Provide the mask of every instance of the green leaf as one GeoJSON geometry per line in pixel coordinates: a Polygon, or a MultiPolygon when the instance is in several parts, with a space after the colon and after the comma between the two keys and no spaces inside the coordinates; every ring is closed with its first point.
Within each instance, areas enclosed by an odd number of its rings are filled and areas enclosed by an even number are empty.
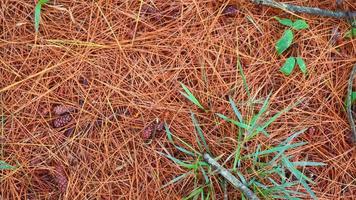
{"type": "Polygon", "coordinates": [[[285,18],[282,19],[278,17],[274,17],[274,19],[275,19],[280,23],[283,25],[290,27],[294,25],[293,24],[292,20],[285,18]]]}
{"type": "Polygon", "coordinates": [[[192,174],[192,171],[188,171],[190,172],[187,172],[176,177],[161,187],[160,189],[164,188],[172,184],[174,184],[178,182],[186,177],[191,174],[192,174]]]}
{"type": "Polygon", "coordinates": [[[283,52],[289,48],[293,41],[293,38],[294,36],[292,31],[288,29],[289,30],[286,30],[282,36],[277,42],[275,46],[275,47],[277,51],[278,55],[281,55],[283,52]]]}
{"type": "Polygon", "coordinates": [[[301,30],[309,28],[309,26],[306,21],[298,19],[299,20],[297,20],[293,23],[292,28],[296,30],[301,30]]]}
{"type": "Polygon", "coordinates": [[[186,163],[176,158],[175,158],[172,156],[171,155],[160,152],[156,152],[159,154],[168,158],[174,162],[178,165],[185,168],[190,169],[197,169],[197,165],[186,163]]]}
{"type": "Polygon", "coordinates": [[[303,161],[300,161],[296,162],[292,162],[292,163],[295,167],[300,166],[304,167],[307,166],[326,166],[327,164],[321,162],[317,162],[303,161]]]}
{"type": "Polygon", "coordinates": [[[296,61],[298,65],[300,70],[301,70],[304,75],[308,74],[307,73],[307,68],[305,63],[303,59],[299,57],[296,57],[296,61]]]}
{"type": "MultiPolygon", "coordinates": [[[[206,141],[203,133],[196,118],[195,117],[194,113],[191,113],[191,117],[195,128],[197,133],[198,133],[199,136],[201,141],[202,141],[203,144],[205,149],[209,154],[210,152],[210,151],[206,141]]],[[[199,140],[198,139],[198,144],[200,144],[199,140]]]]}
{"type": "Polygon", "coordinates": [[[1,160],[0,161],[0,170],[12,170],[17,169],[13,166],[12,166],[6,162],[1,160]]]}
{"type": "Polygon", "coordinates": [[[216,114],[216,115],[226,121],[232,123],[237,126],[239,127],[247,130],[250,129],[250,126],[246,125],[248,124],[238,122],[238,121],[231,119],[227,117],[226,116],[219,113],[216,114]]]}
{"type": "Polygon", "coordinates": [[[345,37],[351,39],[355,37],[356,37],[356,27],[351,28],[350,30],[346,32],[345,37]]]}
{"type": "Polygon", "coordinates": [[[173,144],[174,144],[173,137],[172,138],[172,133],[171,133],[167,124],[166,122],[165,124],[165,128],[168,140],[170,142],[173,144]]]}
{"type": "MultiPolygon", "coordinates": [[[[351,94],[351,104],[355,103],[356,99],[356,93],[354,90],[351,94]]],[[[346,107],[348,106],[347,103],[347,97],[344,103],[346,107]]]]}
{"type": "Polygon", "coordinates": [[[37,33],[39,29],[40,19],[41,11],[42,5],[43,5],[49,1],[50,0],[39,0],[36,5],[35,8],[34,22],[35,24],[35,30],[37,33]]]}
{"type": "Polygon", "coordinates": [[[298,142],[300,143],[291,144],[282,146],[278,146],[270,149],[258,152],[255,153],[251,155],[251,154],[247,157],[252,157],[259,156],[267,154],[269,154],[277,152],[281,152],[281,151],[283,152],[289,149],[292,149],[307,144],[307,142],[298,142]]]}
{"type": "Polygon", "coordinates": [[[242,115],[239,111],[236,105],[230,95],[229,97],[229,101],[232,108],[236,116],[241,123],[243,123],[243,119],[242,115]]]}
{"type": "Polygon", "coordinates": [[[292,174],[296,177],[306,190],[312,198],[316,200],[317,198],[315,194],[309,186],[305,180],[308,180],[310,183],[310,179],[303,174],[303,173],[296,169],[292,163],[283,155],[282,158],[282,160],[285,165],[292,174]]]}
{"type": "Polygon", "coordinates": [[[187,200],[199,195],[200,193],[204,192],[203,189],[203,187],[199,187],[195,189],[188,195],[188,196],[183,198],[182,200],[187,200]]]}
{"type": "Polygon", "coordinates": [[[287,75],[287,76],[291,74],[295,66],[295,58],[293,57],[289,57],[284,64],[280,69],[280,70],[283,74],[287,75]]]}
{"type": "Polygon", "coordinates": [[[182,83],[180,83],[182,87],[186,93],[181,92],[182,95],[184,96],[197,106],[202,109],[205,110],[205,109],[197,99],[186,86],[182,83]]]}

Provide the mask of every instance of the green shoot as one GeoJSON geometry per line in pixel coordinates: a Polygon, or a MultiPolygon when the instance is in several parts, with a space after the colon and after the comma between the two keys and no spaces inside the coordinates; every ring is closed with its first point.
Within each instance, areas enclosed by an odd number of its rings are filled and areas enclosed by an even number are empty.
{"type": "Polygon", "coordinates": [[[50,0],[38,0],[38,1],[35,7],[35,13],[34,17],[35,29],[36,33],[38,32],[40,23],[41,14],[41,10],[42,6],[48,2],[50,0]]]}
{"type": "Polygon", "coordinates": [[[203,110],[206,110],[197,99],[186,86],[182,83],[181,84],[182,88],[184,89],[185,93],[183,92],[180,93],[194,104],[203,110]]]}
{"type": "Polygon", "coordinates": [[[2,160],[0,160],[0,170],[12,170],[17,169],[15,167],[2,160]]]}

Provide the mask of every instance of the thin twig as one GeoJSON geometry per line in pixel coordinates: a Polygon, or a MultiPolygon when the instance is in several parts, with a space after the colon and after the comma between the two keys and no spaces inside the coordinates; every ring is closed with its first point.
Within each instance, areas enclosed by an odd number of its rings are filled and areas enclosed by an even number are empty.
{"type": "Polygon", "coordinates": [[[303,13],[315,15],[330,17],[337,18],[355,18],[356,16],[356,12],[352,12],[334,11],[328,10],[312,7],[307,7],[294,5],[285,3],[277,2],[273,0],[251,0],[252,3],[259,4],[276,8],[289,11],[292,12],[303,13]]]}
{"type": "Polygon", "coordinates": [[[349,78],[348,85],[347,100],[346,104],[347,108],[348,119],[351,127],[352,137],[353,142],[356,143],[356,131],[355,122],[353,118],[352,111],[351,106],[352,108],[352,101],[351,103],[353,83],[355,77],[356,71],[356,64],[354,65],[349,78]]]}
{"type": "Polygon", "coordinates": [[[242,192],[246,195],[248,199],[253,200],[259,200],[259,198],[247,187],[240,181],[227,170],[223,167],[216,161],[207,153],[204,153],[203,157],[206,162],[216,169],[218,173],[222,176],[228,181],[236,188],[242,192]]]}

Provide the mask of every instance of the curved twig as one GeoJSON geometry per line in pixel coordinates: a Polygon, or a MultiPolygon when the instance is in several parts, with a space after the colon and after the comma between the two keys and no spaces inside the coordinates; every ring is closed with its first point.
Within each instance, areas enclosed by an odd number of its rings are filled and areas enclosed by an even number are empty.
{"type": "Polygon", "coordinates": [[[253,200],[259,200],[259,198],[247,187],[240,181],[227,170],[223,167],[216,161],[207,153],[204,153],[203,156],[204,160],[214,168],[216,169],[218,173],[222,176],[228,181],[236,188],[242,192],[246,195],[248,199],[253,200]]]}
{"type": "Polygon", "coordinates": [[[348,83],[347,98],[346,104],[347,108],[347,113],[349,122],[351,127],[352,137],[353,143],[356,143],[356,131],[355,122],[353,118],[352,111],[352,104],[351,100],[352,96],[352,90],[353,82],[355,77],[356,71],[356,64],[355,64],[352,69],[349,79],[348,83]]]}
{"type": "Polygon", "coordinates": [[[303,13],[315,15],[330,17],[337,18],[351,18],[351,19],[356,17],[356,12],[352,12],[334,11],[328,10],[312,7],[307,7],[294,5],[285,3],[277,2],[273,0],[251,0],[252,3],[264,5],[285,10],[292,12],[303,13]]]}

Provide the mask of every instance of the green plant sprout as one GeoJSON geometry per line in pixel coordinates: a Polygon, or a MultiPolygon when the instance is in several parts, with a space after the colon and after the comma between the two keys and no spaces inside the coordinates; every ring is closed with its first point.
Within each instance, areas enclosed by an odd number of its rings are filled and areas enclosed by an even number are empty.
{"type": "MultiPolygon", "coordinates": [[[[298,136],[304,133],[305,129],[292,134],[285,140],[274,146],[270,146],[259,144],[255,148],[247,145],[247,143],[253,141],[257,135],[262,134],[269,138],[268,132],[266,130],[277,118],[291,109],[294,105],[287,107],[269,118],[265,118],[269,103],[270,95],[265,100],[259,112],[249,120],[243,117],[243,115],[238,108],[230,96],[229,101],[233,112],[236,116],[237,120],[218,113],[215,114],[225,121],[231,123],[241,130],[238,134],[236,150],[221,163],[227,163],[232,162],[232,169],[225,169],[230,173],[234,173],[239,182],[245,187],[250,189],[256,195],[268,199],[304,199],[308,193],[312,199],[317,199],[315,194],[312,190],[309,185],[315,183],[311,179],[304,174],[302,169],[309,166],[322,166],[326,164],[320,162],[304,161],[295,161],[294,155],[290,155],[287,151],[303,146],[308,142],[293,142],[298,136]],[[292,189],[299,186],[303,187],[307,193],[296,191],[292,189]],[[241,168],[242,164],[247,167],[241,168]],[[290,177],[294,175],[294,180],[290,177]],[[235,160],[231,161],[232,157],[235,160]]],[[[165,128],[168,141],[178,150],[182,153],[187,155],[189,159],[183,160],[174,157],[165,150],[168,153],[158,152],[158,153],[173,161],[177,165],[187,170],[186,172],[174,178],[163,186],[162,188],[176,183],[188,177],[194,176],[194,187],[188,195],[184,199],[214,199],[214,193],[213,180],[218,180],[218,183],[224,187],[224,183],[218,173],[212,163],[208,161],[206,157],[212,155],[196,116],[192,112],[191,116],[193,124],[195,128],[195,134],[198,150],[194,149],[191,144],[189,144],[173,134],[166,123],[165,128]],[[177,141],[186,147],[177,145],[177,141]]],[[[224,156],[221,155],[216,158],[210,157],[216,165],[221,165],[217,163],[224,156]]],[[[246,194],[243,190],[241,194],[241,199],[252,198],[245,195],[246,194]]]]}
{"type": "Polygon", "coordinates": [[[41,14],[41,10],[42,6],[48,2],[50,0],[38,0],[37,4],[36,4],[35,8],[34,21],[36,34],[38,32],[40,23],[41,14]]]}
{"type": "MultiPolygon", "coordinates": [[[[299,19],[293,22],[292,20],[284,18],[282,19],[278,17],[274,17],[278,22],[290,28],[286,30],[285,30],[282,36],[276,43],[275,47],[278,54],[278,55],[282,55],[282,53],[286,51],[291,45],[293,43],[294,35],[293,30],[297,31],[309,28],[309,25],[303,20],[299,19]]],[[[307,74],[307,68],[304,60],[300,57],[288,57],[283,66],[279,70],[284,74],[288,76],[292,73],[296,64],[298,65],[302,73],[305,75],[307,74]]]]}

